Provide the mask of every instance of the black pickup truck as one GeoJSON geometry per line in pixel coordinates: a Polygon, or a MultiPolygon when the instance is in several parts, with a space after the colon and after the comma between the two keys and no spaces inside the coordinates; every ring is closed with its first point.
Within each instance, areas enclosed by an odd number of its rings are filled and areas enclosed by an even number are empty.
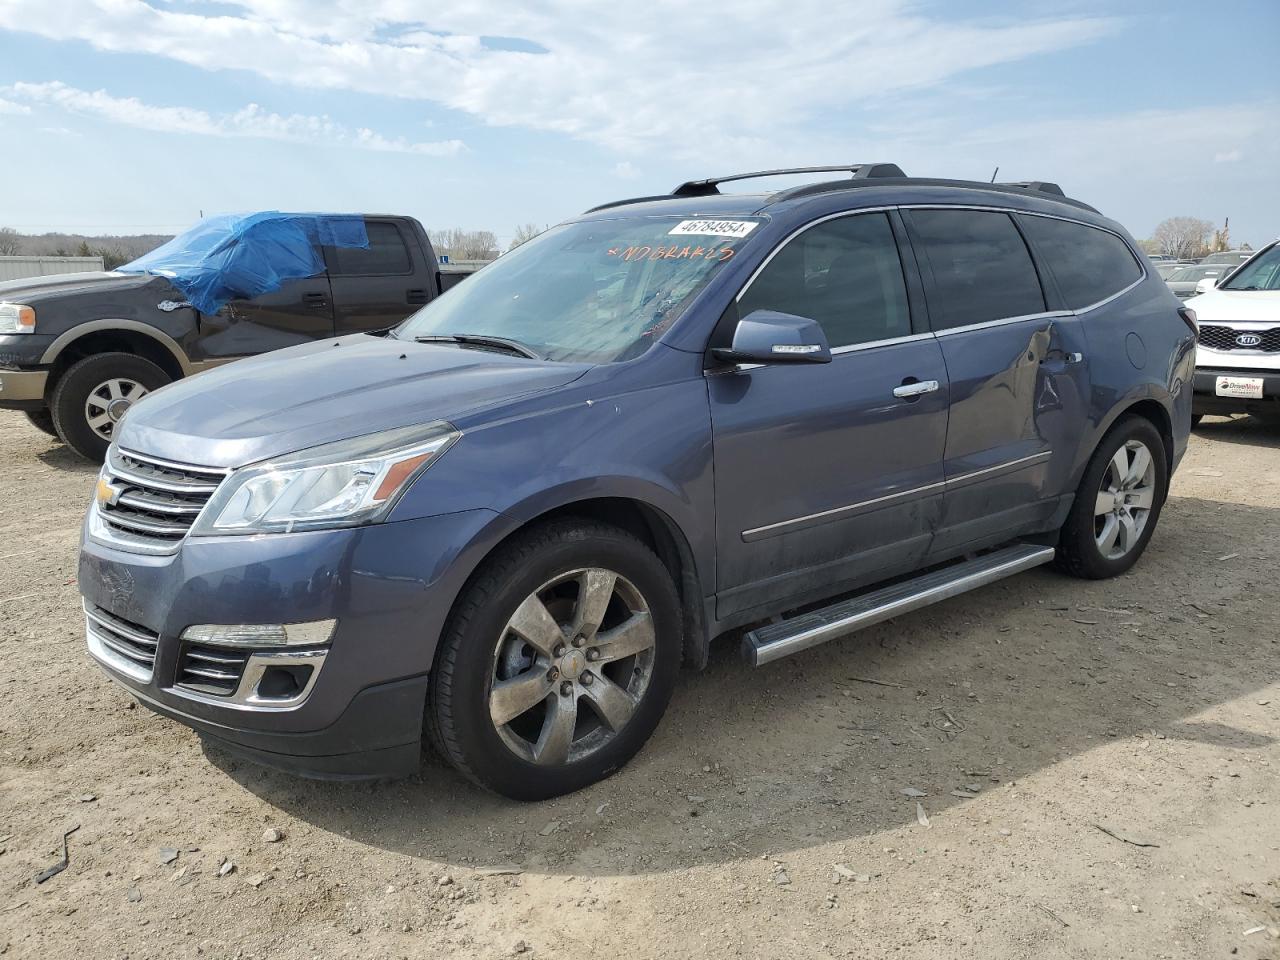
{"type": "Polygon", "coordinates": [[[32,423],[88,458],[101,461],[119,421],[132,402],[167,383],[235,359],[330,336],[390,328],[461,280],[466,272],[441,264],[420,222],[405,216],[264,213],[207,219],[160,249],[115,271],[43,277],[0,283],[0,408],[24,411],[32,423]]]}

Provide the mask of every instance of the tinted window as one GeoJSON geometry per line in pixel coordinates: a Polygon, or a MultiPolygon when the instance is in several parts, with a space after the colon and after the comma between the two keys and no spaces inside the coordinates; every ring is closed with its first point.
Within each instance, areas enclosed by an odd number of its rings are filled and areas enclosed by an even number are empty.
{"type": "Polygon", "coordinates": [[[336,265],[330,272],[334,275],[373,275],[406,274],[412,271],[409,253],[399,230],[393,223],[372,221],[366,223],[369,245],[368,249],[354,248],[329,248],[329,262],[336,265]]]}
{"type": "Polygon", "coordinates": [[[934,329],[942,329],[1043,312],[1046,305],[1036,271],[1024,241],[1009,216],[1003,213],[960,210],[916,210],[911,212],[912,221],[933,275],[935,289],[929,307],[934,329]]]}
{"type": "Polygon", "coordinates": [[[831,347],[910,335],[910,319],[901,264],[889,221],[884,214],[866,214],[840,218],[815,226],[792,240],[771,259],[739,301],[739,315],[744,316],[755,310],[766,309],[811,318],[822,326],[831,347]]]}
{"type": "MultiPolygon", "coordinates": [[[[1068,308],[1079,309],[1099,302],[1125,288],[1142,276],[1141,268],[1126,244],[1118,236],[1080,224],[1038,216],[1022,216],[1021,220],[1023,228],[1052,273],[1068,308]]],[[[1172,279],[1185,279],[1175,272],[1172,279]]]]}

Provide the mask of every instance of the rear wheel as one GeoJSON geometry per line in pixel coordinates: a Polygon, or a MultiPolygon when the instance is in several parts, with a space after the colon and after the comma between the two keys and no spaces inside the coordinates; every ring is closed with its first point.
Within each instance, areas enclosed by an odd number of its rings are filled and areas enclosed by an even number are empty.
{"type": "Polygon", "coordinates": [[[1104,437],[1085,471],[1059,541],[1056,561],[1061,570],[1082,578],[1100,579],[1124,573],[1138,560],[1154,532],[1167,492],[1168,470],[1164,441],[1148,420],[1133,416],[1122,419],[1104,437]]]}
{"type": "Polygon", "coordinates": [[[62,374],[53,391],[50,407],[57,435],[77,453],[91,460],[101,461],[116,433],[117,425],[131,405],[150,392],[170,382],[170,378],[159,366],[139,356],[121,352],[111,352],[88,357],[75,363],[62,374]]]}
{"type": "Polygon", "coordinates": [[[54,437],[58,436],[50,411],[47,408],[33,411],[25,411],[25,415],[29,422],[39,430],[54,437]]]}
{"type": "Polygon", "coordinates": [[[488,562],[460,599],[444,636],[432,677],[428,721],[438,748],[458,769],[482,786],[517,800],[543,799],[579,789],[614,772],[640,749],[656,727],[671,696],[679,666],[681,639],[679,606],[669,573],[650,549],[626,532],[586,520],[556,522],[513,542],[488,562]]]}

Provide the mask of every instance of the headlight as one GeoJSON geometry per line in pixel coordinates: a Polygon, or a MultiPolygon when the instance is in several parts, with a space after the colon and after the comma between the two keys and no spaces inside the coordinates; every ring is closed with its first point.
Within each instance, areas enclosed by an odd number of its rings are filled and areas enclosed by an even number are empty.
{"type": "Polygon", "coordinates": [[[36,324],[36,316],[34,308],[23,304],[0,302],[0,334],[34,333],[36,324]]]}
{"type": "Polygon", "coordinates": [[[233,471],[206,505],[190,534],[197,535],[260,533],[358,525],[378,519],[391,509],[401,493],[461,435],[450,424],[435,422],[327,444],[233,471]]]}

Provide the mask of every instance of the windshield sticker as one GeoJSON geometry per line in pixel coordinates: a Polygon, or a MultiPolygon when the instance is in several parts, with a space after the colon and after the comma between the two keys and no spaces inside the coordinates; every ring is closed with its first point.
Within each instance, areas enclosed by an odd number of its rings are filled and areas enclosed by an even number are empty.
{"type": "Polygon", "coordinates": [[[715,220],[684,220],[669,232],[669,235],[700,235],[742,238],[748,235],[759,223],[750,221],[715,220]]]}
{"type": "Polygon", "coordinates": [[[607,251],[607,256],[618,257],[627,262],[646,260],[673,259],[682,260],[701,259],[724,262],[732,258],[735,252],[732,247],[715,245],[707,247],[675,244],[671,246],[657,245],[630,246],[624,247],[618,246],[610,247],[607,251]]]}

